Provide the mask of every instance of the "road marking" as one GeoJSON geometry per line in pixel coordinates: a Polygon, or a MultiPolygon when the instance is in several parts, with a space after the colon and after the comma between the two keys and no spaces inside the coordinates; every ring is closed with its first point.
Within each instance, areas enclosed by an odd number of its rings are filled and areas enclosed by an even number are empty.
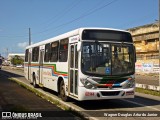
{"type": "Polygon", "coordinates": [[[155,108],[150,106],[147,106],[147,105],[135,102],[128,100],[122,99],[120,100],[124,101],[134,104],[145,107],[158,111],[160,111],[160,109],[155,108]]]}

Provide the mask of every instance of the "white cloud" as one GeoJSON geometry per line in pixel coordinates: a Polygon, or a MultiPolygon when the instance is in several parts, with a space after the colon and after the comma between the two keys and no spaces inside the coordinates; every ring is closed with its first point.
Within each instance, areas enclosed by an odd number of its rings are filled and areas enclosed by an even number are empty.
{"type": "MultiPolygon", "coordinates": [[[[18,47],[24,49],[29,45],[28,42],[21,42],[23,43],[18,43],[18,47]]],[[[32,41],[31,44],[33,44],[32,41]]]]}
{"type": "Polygon", "coordinates": [[[28,45],[28,42],[24,42],[22,43],[18,43],[18,47],[21,48],[25,49],[28,45]]]}

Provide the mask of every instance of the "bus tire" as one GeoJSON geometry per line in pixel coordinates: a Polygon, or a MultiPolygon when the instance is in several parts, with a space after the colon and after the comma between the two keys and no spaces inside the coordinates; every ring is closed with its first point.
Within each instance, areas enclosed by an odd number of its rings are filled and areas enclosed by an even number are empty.
{"type": "Polygon", "coordinates": [[[67,95],[66,97],[65,90],[65,85],[63,79],[60,83],[60,87],[59,85],[60,90],[59,94],[60,98],[64,101],[68,101],[69,100],[67,95]]]}
{"type": "Polygon", "coordinates": [[[34,73],[33,75],[33,87],[36,88],[39,86],[36,84],[36,78],[34,73]]]}

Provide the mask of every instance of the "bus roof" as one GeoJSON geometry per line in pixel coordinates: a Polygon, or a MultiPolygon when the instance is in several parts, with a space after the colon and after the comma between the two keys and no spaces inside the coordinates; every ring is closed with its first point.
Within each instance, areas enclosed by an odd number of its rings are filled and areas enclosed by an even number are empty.
{"type": "Polygon", "coordinates": [[[128,31],[117,29],[110,28],[106,28],[92,27],[85,27],[83,28],[79,28],[71,31],[57,36],[49,39],[44,40],[40,42],[27,46],[26,49],[38,46],[44,45],[48,43],[63,39],[74,36],[78,34],[80,34],[81,36],[82,31],[86,29],[92,30],[92,29],[96,30],[94,29],[99,30],[110,30],[119,31],[126,32],[130,33],[128,31]]]}

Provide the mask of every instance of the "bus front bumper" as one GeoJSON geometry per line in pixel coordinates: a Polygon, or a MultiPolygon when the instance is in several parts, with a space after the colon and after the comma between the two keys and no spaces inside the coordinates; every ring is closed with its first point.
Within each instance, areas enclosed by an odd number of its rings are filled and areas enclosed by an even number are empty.
{"type": "Polygon", "coordinates": [[[84,87],[79,87],[79,91],[78,89],[79,93],[78,98],[80,101],[85,100],[94,100],[109,99],[115,99],[130,98],[134,98],[134,94],[135,94],[134,88],[122,89],[115,89],[103,90],[97,89],[99,90],[93,89],[87,89],[84,87]]]}

